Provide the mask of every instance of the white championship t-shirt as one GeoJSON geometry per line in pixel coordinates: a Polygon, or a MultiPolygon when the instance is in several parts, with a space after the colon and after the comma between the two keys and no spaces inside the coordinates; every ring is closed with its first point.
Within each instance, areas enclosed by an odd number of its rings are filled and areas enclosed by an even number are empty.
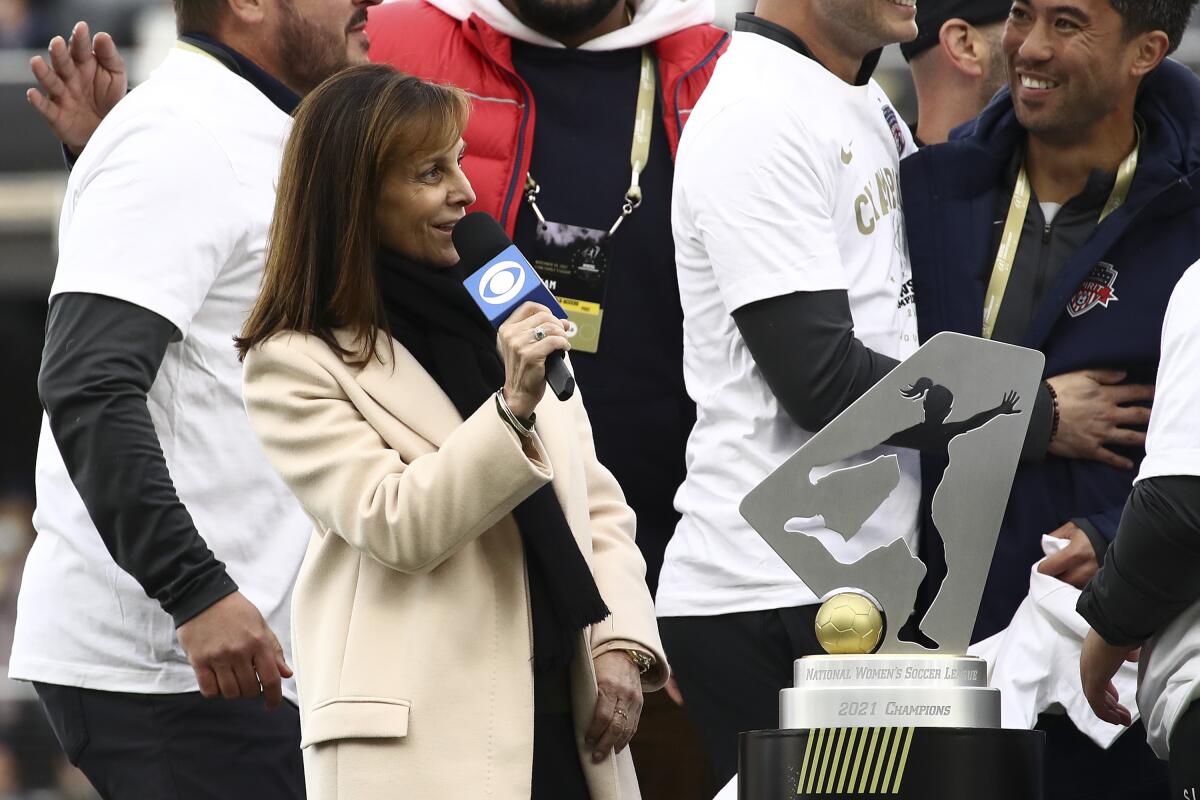
{"type": "MultiPolygon", "coordinates": [[[[103,122],[70,175],[61,221],[59,262],[51,294],[90,293],[121,299],[157,313],[177,327],[180,337],[170,345],[148,397],[149,411],[176,489],[205,541],[247,598],[260,610],[290,657],[289,595],[313,526],[267,462],[249,425],[242,401],[242,372],[233,343],[258,292],[282,151],[292,120],[249,83],[206,55],[175,49],[153,76],[125,98],[103,122]]],[[[100,690],[154,694],[196,691],[196,679],[175,634],[173,621],[109,555],[75,488],[44,419],[36,467],[37,537],[25,566],[9,677],[100,690]]],[[[294,699],[294,685],[288,680],[284,691],[294,699]]]]}
{"type": "MultiPolygon", "coordinates": [[[[1200,262],[1188,269],[1173,291],[1164,320],[1155,397],[1147,436],[1146,453],[1137,480],[1168,476],[1200,476],[1200,421],[1196,418],[1200,404],[1200,319],[1192,305],[1200,294],[1200,262]]],[[[1138,704],[1151,746],[1161,759],[1168,758],[1170,733],[1192,700],[1200,695],[1200,602],[1180,615],[1143,647],[1139,668],[1138,704]]]]}
{"type": "MultiPolygon", "coordinates": [[[[818,600],[737,511],[745,495],[812,437],[792,421],[767,386],[730,314],[743,305],[799,291],[847,290],[857,337],[870,349],[901,360],[917,349],[917,330],[898,179],[899,157],[915,150],[910,134],[875,81],[858,86],[845,83],[796,50],[752,32],[737,32],[689,121],[679,149],[674,188],[673,227],[684,324],[684,369],[688,392],[697,404],[697,420],[686,449],[687,476],[675,499],[682,518],[667,548],[656,601],[659,616],[704,616],[808,604],[818,600]]],[[[914,452],[883,447],[815,472],[814,477],[895,452],[901,462],[901,484],[837,557],[852,560],[901,536],[915,552],[919,495],[918,457],[914,452]]]]}

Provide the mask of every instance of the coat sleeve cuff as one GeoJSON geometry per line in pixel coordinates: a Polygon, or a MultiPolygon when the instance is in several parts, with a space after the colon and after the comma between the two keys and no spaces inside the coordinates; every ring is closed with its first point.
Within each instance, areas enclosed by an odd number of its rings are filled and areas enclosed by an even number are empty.
{"type": "Polygon", "coordinates": [[[634,641],[621,639],[611,639],[594,646],[592,650],[592,656],[593,660],[606,653],[616,650],[636,650],[648,654],[655,661],[650,669],[641,676],[644,691],[656,691],[665,685],[670,674],[670,669],[665,659],[665,655],[654,647],[634,641]]]}

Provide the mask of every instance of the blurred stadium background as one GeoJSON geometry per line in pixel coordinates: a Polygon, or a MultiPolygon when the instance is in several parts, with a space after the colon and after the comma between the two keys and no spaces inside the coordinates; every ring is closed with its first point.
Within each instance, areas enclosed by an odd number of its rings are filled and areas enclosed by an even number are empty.
{"type": "MultiPolygon", "coordinates": [[[[86,782],[65,762],[28,686],[6,680],[17,587],[24,556],[34,534],[29,519],[34,504],[32,472],[41,415],[35,388],[47,294],[53,276],[57,220],[66,174],[60,149],[24,98],[31,83],[28,62],[56,34],[67,34],[75,20],[86,19],[94,30],[109,30],[125,52],[135,82],[144,78],[172,44],[174,25],[170,0],[0,0],[0,800],[82,800],[96,797],[86,782]]],[[[877,76],[911,123],[915,110],[906,68],[895,47],[886,52],[877,76]]],[[[753,7],[754,0],[718,0],[720,25],[730,26],[735,12],[753,7]]],[[[1175,57],[1195,67],[1200,64],[1200,36],[1193,35],[1175,57]]]]}

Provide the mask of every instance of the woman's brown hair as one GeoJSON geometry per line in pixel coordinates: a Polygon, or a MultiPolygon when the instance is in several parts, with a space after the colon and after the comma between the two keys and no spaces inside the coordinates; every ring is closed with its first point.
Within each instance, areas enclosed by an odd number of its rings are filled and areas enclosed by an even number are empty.
{"type": "Polygon", "coordinates": [[[241,359],[253,347],[279,332],[294,331],[318,337],[350,364],[361,367],[371,359],[377,331],[388,327],[375,276],[376,234],[375,211],[386,175],[395,161],[410,163],[453,146],[465,128],[470,102],[460,90],[426,82],[379,64],[350,68],[320,84],[301,104],[284,154],[261,291],[236,344],[241,359]],[[352,347],[344,347],[334,336],[335,329],[347,329],[353,333],[352,347]]]}

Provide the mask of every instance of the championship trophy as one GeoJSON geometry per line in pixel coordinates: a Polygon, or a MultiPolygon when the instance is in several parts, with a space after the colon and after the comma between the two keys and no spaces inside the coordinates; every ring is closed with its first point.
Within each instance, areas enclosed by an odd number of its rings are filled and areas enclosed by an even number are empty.
{"type": "Polygon", "coordinates": [[[944,333],[934,337],[817,434],[745,498],[739,511],[823,603],[816,617],[816,635],[828,653],[796,660],[793,687],[780,691],[780,730],[745,732],[740,737],[738,800],[893,797],[927,800],[1040,800],[1043,737],[1040,732],[1001,729],[999,691],[988,687],[986,663],[966,653],[1043,368],[1043,355],[1035,351],[958,334],[944,333]],[[885,442],[911,441],[919,437],[926,459],[923,480],[937,482],[932,502],[932,523],[922,529],[923,549],[944,550],[945,573],[938,586],[926,585],[926,568],[897,531],[897,538],[852,560],[837,556],[902,481],[897,454],[876,449],[885,442]],[[822,517],[819,536],[807,531],[803,522],[822,517]],[[923,610],[919,595],[933,598],[923,610]]]}

